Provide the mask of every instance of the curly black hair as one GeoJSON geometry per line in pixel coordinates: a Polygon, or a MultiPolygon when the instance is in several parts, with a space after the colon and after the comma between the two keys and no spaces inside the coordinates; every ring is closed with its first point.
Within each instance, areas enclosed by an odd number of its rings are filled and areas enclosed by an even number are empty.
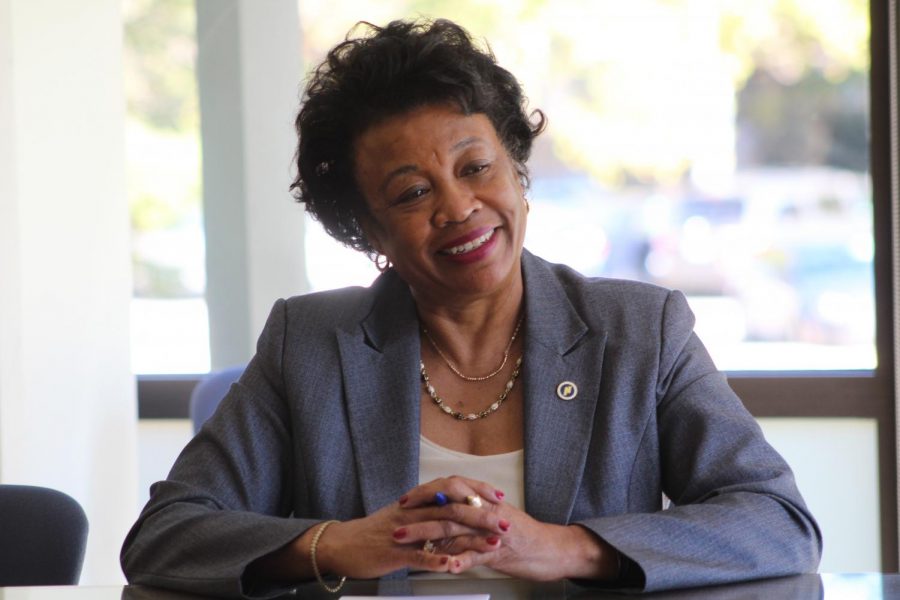
{"type": "Polygon", "coordinates": [[[498,65],[489,47],[478,48],[466,30],[449,20],[393,21],[382,28],[363,21],[352,29],[345,40],[332,49],[323,63],[313,71],[305,89],[303,104],[296,119],[296,128],[299,140],[296,154],[297,174],[291,186],[292,193],[335,239],[372,257],[377,253],[366,238],[360,225],[360,217],[366,215],[367,207],[354,175],[353,145],[362,133],[379,122],[422,106],[454,103],[464,115],[483,114],[489,118],[506,150],[514,161],[524,184],[528,183],[527,161],[533,140],[544,129],[545,119],[540,109],[533,112],[533,121],[526,112],[527,103],[520,85],[513,75],[498,65]],[[352,37],[359,27],[365,27],[367,35],[352,37]]]}

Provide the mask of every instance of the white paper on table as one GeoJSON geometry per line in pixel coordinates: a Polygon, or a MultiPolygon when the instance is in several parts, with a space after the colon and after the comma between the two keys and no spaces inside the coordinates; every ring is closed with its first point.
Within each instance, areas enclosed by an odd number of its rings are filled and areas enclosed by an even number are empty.
{"type": "MultiPolygon", "coordinates": [[[[436,595],[414,596],[391,596],[389,600],[489,600],[490,594],[465,594],[463,595],[436,595]]],[[[377,598],[383,600],[385,597],[371,596],[342,596],[340,600],[369,600],[377,598]]]]}

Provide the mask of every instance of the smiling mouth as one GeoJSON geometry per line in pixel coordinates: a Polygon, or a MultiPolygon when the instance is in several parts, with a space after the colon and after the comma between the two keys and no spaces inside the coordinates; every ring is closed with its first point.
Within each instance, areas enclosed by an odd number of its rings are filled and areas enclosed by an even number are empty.
{"type": "Polygon", "coordinates": [[[477,249],[483,245],[491,239],[495,233],[496,229],[491,229],[481,236],[464,244],[443,250],[440,251],[441,254],[451,255],[455,255],[467,253],[477,249]]]}

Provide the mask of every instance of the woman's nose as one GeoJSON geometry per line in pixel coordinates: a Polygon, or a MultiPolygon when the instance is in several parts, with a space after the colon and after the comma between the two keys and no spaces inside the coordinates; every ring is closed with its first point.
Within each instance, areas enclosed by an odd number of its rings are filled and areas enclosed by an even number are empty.
{"type": "Polygon", "coordinates": [[[481,208],[481,203],[473,191],[465,186],[457,184],[444,186],[439,192],[437,205],[433,217],[434,226],[441,227],[456,223],[462,223],[469,219],[472,214],[481,208]]]}

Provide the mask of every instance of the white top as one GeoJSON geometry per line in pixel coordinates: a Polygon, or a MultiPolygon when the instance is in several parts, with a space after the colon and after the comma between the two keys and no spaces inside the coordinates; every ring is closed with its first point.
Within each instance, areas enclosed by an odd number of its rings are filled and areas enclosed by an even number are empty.
{"type": "MultiPolygon", "coordinates": [[[[524,450],[492,455],[473,455],[452,450],[439,445],[420,435],[419,476],[420,485],[438,478],[457,475],[489,483],[505,493],[503,502],[524,510],[524,450]]],[[[414,576],[423,578],[442,577],[494,578],[506,576],[486,567],[477,567],[461,575],[418,573],[414,576]]]]}

